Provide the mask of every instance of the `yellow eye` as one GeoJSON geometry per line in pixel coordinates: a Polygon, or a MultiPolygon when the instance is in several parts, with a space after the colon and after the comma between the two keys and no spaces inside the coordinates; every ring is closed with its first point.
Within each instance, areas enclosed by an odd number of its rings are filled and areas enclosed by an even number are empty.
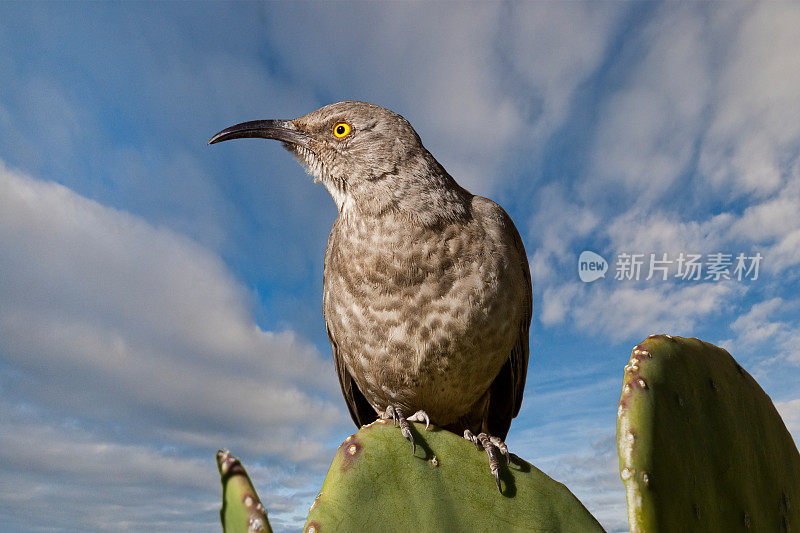
{"type": "Polygon", "coordinates": [[[348,123],[340,122],[335,125],[333,129],[333,132],[336,138],[343,138],[347,136],[351,131],[351,127],[348,123]]]}

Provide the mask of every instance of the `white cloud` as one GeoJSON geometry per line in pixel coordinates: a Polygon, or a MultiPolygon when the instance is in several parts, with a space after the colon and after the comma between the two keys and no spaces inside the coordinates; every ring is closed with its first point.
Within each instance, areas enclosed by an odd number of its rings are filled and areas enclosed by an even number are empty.
{"type": "Polygon", "coordinates": [[[695,330],[705,317],[718,314],[731,299],[740,297],[744,291],[742,286],[729,282],[686,284],[678,285],[659,283],[652,286],[633,285],[626,282],[610,279],[600,284],[583,285],[579,282],[548,288],[545,294],[543,321],[550,326],[569,321],[582,332],[600,334],[614,342],[633,339],[641,339],[653,333],[667,333],[685,336],[696,336],[695,330]]]}
{"type": "Polygon", "coordinates": [[[517,111],[528,120],[527,137],[536,157],[540,156],[545,140],[563,124],[581,86],[600,66],[626,12],[626,6],[610,3],[521,3],[508,8],[504,14],[500,40],[505,46],[498,53],[509,62],[510,70],[500,90],[517,91],[517,111]],[[514,82],[522,82],[516,89],[514,82]]]}
{"type": "Polygon", "coordinates": [[[796,159],[800,143],[800,101],[796,98],[800,87],[800,57],[796,52],[800,46],[800,35],[796,30],[800,20],[800,6],[792,3],[775,3],[766,2],[752,5],[744,11],[738,24],[730,28],[726,41],[731,43],[714,98],[713,118],[703,141],[700,156],[700,168],[703,174],[709,177],[720,192],[726,194],[732,189],[734,195],[751,194],[763,196],[777,191],[788,179],[787,172],[796,159]]]}
{"type": "MultiPolygon", "coordinates": [[[[666,253],[762,253],[761,275],[786,272],[793,280],[792,267],[800,263],[800,183],[798,170],[800,149],[800,105],[796,97],[800,84],[797,26],[800,10],[792,4],[763,4],[705,10],[695,6],[661,7],[620,54],[629,70],[615,80],[620,88],[601,103],[585,182],[577,187],[581,200],[599,220],[587,234],[551,216],[538,218],[535,232],[557,234],[531,253],[547,286],[542,288],[542,322],[552,326],[571,321],[580,331],[601,332],[613,340],[660,331],[692,333],[705,317],[720,316],[740,304],[748,286],[727,284],[628,286],[554,284],[559,268],[571,270],[575,252],[570,243],[591,238],[611,252],[666,253]],[[748,201],[733,205],[730,200],[744,198],[748,201]],[[629,48],[638,42],[641,52],[629,48]]],[[[790,333],[794,322],[746,314],[734,323],[739,342],[754,344],[754,335],[772,342],[784,359],[795,360],[790,333]]],[[[784,301],[781,312],[788,312],[784,301]]]]}
{"type": "Polygon", "coordinates": [[[577,323],[586,329],[602,331],[612,339],[620,340],[632,337],[643,338],[650,334],[664,332],[692,337],[695,329],[703,318],[719,313],[729,299],[743,291],[742,287],[729,283],[705,283],[703,284],[682,286],[673,290],[664,286],[647,287],[643,289],[625,288],[611,292],[597,291],[592,294],[587,305],[578,307],[575,318],[577,323]]]}
{"type": "Polygon", "coordinates": [[[768,258],[765,264],[765,268],[773,271],[780,272],[796,266],[800,263],[800,228],[787,234],[774,246],[769,249],[766,256],[768,258]]]}
{"type": "Polygon", "coordinates": [[[754,243],[758,245],[764,257],[764,270],[775,273],[780,273],[800,263],[800,171],[800,167],[795,166],[792,172],[792,179],[781,189],[779,193],[747,207],[742,214],[731,226],[728,233],[730,239],[754,243]]]}
{"type": "Polygon", "coordinates": [[[795,29],[800,20],[800,7],[787,3],[762,3],[752,6],[728,6],[706,11],[695,6],[664,6],[636,39],[641,45],[642,55],[634,64],[627,81],[602,107],[593,150],[593,169],[598,175],[591,176],[585,191],[588,197],[614,182],[645,205],[663,197],[697,161],[698,171],[690,180],[699,194],[715,194],[730,198],[750,194],[761,198],[777,192],[788,182],[800,148],[800,104],[796,97],[800,84],[800,59],[795,52],[800,46],[800,38],[795,29]]]}
{"type": "Polygon", "coordinates": [[[782,326],[782,324],[768,320],[772,315],[784,305],[784,301],[780,297],[776,297],[769,300],[753,305],[749,311],[739,316],[731,325],[731,329],[738,334],[737,342],[750,346],[772,338],[782,326]]]}
{"type": "Polygon", "coordinates": [[[615,183],[613,205],[631,205],[611,220],[609,234],[614,243],[650,251],[668,250],[693,246],[706,253],[714,247],[742,243],[759,247],[765,256],[764,267],[778,272],[800,262],[797,251],[800,240],[798,157],[800,150],[800,103],[795,96],[800,88],[800,60],[795,52],[800,46],[800,37],[794,29],[800,21],[800,8],[794,5],[765,3],[747,7],[728,6],[724,9],[697,10],[695,6],[662,8],[636,40],[642,43],[642,56],[635,61],[627,82],[603,104],[594,138],[591,173],[581,192],[587,203],[615,183]],[[726,202],[749,195],[742,212],[726,202]],[[692,207],[720,203],[715,215],[692,207]],[[676,204],[677,186],[692,197],[676,204]]]}
{"type": "Polygon", "coordinates": [[[574,247],[575,241],[591,234],[599,223],[599,217],[587,206],[582,206],[570,199],[564,189],[556,185],[548,185],[538,191],[538,204],[528,224],[529,234],[535,246],[531,264],[534,285],[549,283],[558,278],[558,267],[578,261],[574,247]]]}
{"type": "MultiPolygon", "coordinates": [[[[161,445],[154,443],[122,443],[72,422],[55,423],[47,419],[46,412],[18,406],[0,399],[0,421],[4,430],[0,435],[0,461],[4,466],[4,476],[0,478],[0,512],[4,512],[5,528],[27,530],[46,523],[48,531],[102,530],[121,529],[128,531],[162,531],[189,528],[199,531],[218,531],[221,488],[212,449],[190,454],[182,446],[161,445]],[[29,517],[38,517],[33,523],[29,517]]],[[[252,456],[243,456],[245,465],[270,514],[273,527],[286,530],[296,529],[296,521],[286,519],[297,513],[305,514],[310,498],[305,490],[312,479],[292,464],[275,463],[264,465],[252,460],[252,456]]]]}
{"type": "Polygon", "coordinates": [[[186,457],[168,449],[138,444],[123,444],[100,437],[76,425],[48,423],[31,410],[0,401],[2,430],[0,434],[0,461],[4,466],[4,475],[0,480],[0,510],[4,515],[4,526],[13,530],[34,530],[38,527],[52,531],[98,530],[123,529],[132,531],[173,530],[177,522],[201,530],[214,530],[219,498],[219,480],[212,455],[200,458],[186,457]]]}
{"type": "Polygon", "coordinates": [[[753,204],[746,208],[742,216],[730,227],[731,235],[741,238],[745,238],[755,242],[766,241],[783,237],[793,230],[800,228],[800,197],[790,193],[786,190],[783,194],[762,202],[753,204]]]}
{"type": "Polygon", "coordinates": [[[775,273],[780,272],[800,263],[800,179],[789,183],[777,194],[751,204],[739,214],[733,211],[724,212],[699,220],[684,217],[668,210],[649,209],[638,205],[615,217],[602,229],[610,241],[612,249],[632,253],[655,253],[666,252],[674,259],[680,252],[708,254],[717,252],[754,254],[757,250],[763,257],[759,270],[775,273]]]}
{"type": "Polygon", "coordinates": [[[29,414],[3,401],[4,414],[4,431],[0,436],[0,459],[29,475],[64,476],[84,482],[98,482],[112,486],[141,485],[143,481],[168,487],[190,487],[196,489],[206,489],[219,480],[213,465],[213,456],[202,460],[185,458],[157,450],[152,447],[132,444],[123,444],[99,439],[84,429],[77,427],[51,425],[39,420],[25,420],[29,414]]]}
{"type": "Polygon", "coordinates": [[[800,334],[798,330],[800,323],[796,320],[791,319],[792,312],[797,310],[800,304],[797,300],[785,300],[779,297],[775,297],[751,305],[749,310],[736,318],[732,323],[730,327],[735,334],[735,338],[723,341],[727,347],[745,350],[750,353],[756,350],[762,353],[762,365],[756,370],[762,374],[771,370],[775,371],[774,365],[784,365],[786,361],[800,366],[800,334]],[[777,317],[787,317],[783,320],[777,317]]]}
{"type": "Polygon", "coordinates": [[[656,211],[634,208],[615,218],[605,229],[615,251],[631,253],[668,253],[668,258],[675,258],[680,252],[697,253],[732,252],[722,247],[727,244],[725,235],[735,217],[727,213],[716,215],[705,221],[681,220],[674,215],[656,211]]]}
{"type": "Polygon", "coordinates": [[[574,283],[569,283],[565,284],[546,286],[542,292],[542,296],[540,320],[547,326],[561,324],[567,319],[570,312],[573,308],[573,302],[580,291],[580,287],[574,283]]]}
{"type": "Polygon", "coordinates": [[[710,61],[703,18],[689,9],[664,7],[636,40],[645,50],[623,88],[611,96],[602,109],[592,151],[593,172],[583,190],[587,198],[612,186],[621,188],[621,192],[635,197],[637,202],[648,205],[663,195],[687,168],[693,155],[694,145],[704,123],[703,111],[710,89],[709,71],[710,61]]]}
{"type": "MultiPolygon", "coordinates": [[[[0,166],[0,329],[2,361],[13,371],[3,379],[4,396],[17,402],[43,406],[55,417],[76,418],[86,424],[120,425],[126,439],[145,439],[204,450],[229,447],[239,454],[266,456],[314,471],[324,468],[329,460],[328,440],[336,440],[347,424],[332,364],[291,331],[276,333],[261,330],[253,321],[246,290],[236,282],[218,258],[190,240],[163,228],[154,228],[138,218],[90,201],[55,183],[36,180],[0,166]]],[[[115,443],[111,442],[95,448],[101,459],[111,461],[115,453],[141,464],[149,452],[115,443]]],[[[64,450],[40,450],[37,445],[28,451],[37,454],[41,463],[58,470],[64,450]]],[[[18,449],[21,443],[6,431],[2,434],[8,449],[18,449]]],[[[75,473],[68,469],[62,472],[67,479],[75,473]]],[[[213,455],[206,466],[213,473],[213,455]]]]}

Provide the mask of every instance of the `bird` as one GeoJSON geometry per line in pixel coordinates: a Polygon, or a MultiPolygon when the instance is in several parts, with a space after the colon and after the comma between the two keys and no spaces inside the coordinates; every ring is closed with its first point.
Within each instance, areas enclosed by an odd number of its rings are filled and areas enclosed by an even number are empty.
{"type": "Polygon", "coordinates": [[[505,442],[512,420],[520,413],[529,359],[529,333],[533,303],[531,275],[522,239],[509,215],[496,202],[463,189],[423,145],[417,132],[403,116],[375,104],[355,101],[332,103],[301,117],[288,120],[255,120],[234,125],[215,134],[207,144],[242,138],[262,138],[280,141],[330,194],[339,210],[327,241],[323,277],[323,316],[341,389],[354,424],[359,427],[377,420],[393,421],[416,450],[409,421],[426,422],[462,435],[488,454],[490,470],[502,494],[499,470],[511,457],[505,442]]]}

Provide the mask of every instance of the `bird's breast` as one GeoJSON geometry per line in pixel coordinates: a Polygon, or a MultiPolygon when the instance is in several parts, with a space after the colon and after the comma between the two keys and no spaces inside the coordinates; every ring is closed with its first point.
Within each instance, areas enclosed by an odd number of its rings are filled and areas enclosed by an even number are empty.
{"type": "MultiPolygon", "coordinates": [[[[507,358],[515,338],[520,317],[514,302],[505,296],[514,277],[509,270],[506,249],[489,238],[477,222],[447,225],[433,229],[388,217],[383,219],[352,221],[334,227],[326,254],[324,285],[324,308],[327,325],[349,370],[367,399],[380,411],[389,403],[398,403],[414,409],[425,408],[433,417],[437,410],[436,404],[464,403],[465,410],[486,390],[507,358]]],[[[453,415],[452,405],[441,411],[453,415]]]]}

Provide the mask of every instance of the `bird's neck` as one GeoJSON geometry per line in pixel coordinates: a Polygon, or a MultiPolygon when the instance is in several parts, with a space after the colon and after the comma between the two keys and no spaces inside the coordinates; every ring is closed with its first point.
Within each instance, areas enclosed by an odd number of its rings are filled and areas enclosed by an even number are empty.
{"type": "Polygon", "coordinates": [[[428,152],[401,166],[398,173],[390,179],[365,182],[359,187],[327,187],[339,209],[340,217],[394,217],[424,226],[434,226],[455,221],[469,217],[470,201],[472,195],[458,184],[428,152]]]}

